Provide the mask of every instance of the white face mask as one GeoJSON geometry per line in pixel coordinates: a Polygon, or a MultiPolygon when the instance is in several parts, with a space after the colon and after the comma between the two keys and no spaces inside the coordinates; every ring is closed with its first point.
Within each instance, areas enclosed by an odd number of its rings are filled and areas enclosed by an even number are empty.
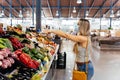
{"type": "Polygon", "coordinates": [[[77,25],[75,32],[76,30],[76,34],[80,33],[79,32],[79,27],[77,25]]]}

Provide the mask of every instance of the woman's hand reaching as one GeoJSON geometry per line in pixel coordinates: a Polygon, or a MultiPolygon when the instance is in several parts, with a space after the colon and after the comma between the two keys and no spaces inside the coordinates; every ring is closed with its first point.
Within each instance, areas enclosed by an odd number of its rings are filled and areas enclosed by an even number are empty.
{"type": "Polygon", "coordinates": [[[51,32],[51,30],[45,29],[43,32],[43,33],[50,34],[51,32]]]}

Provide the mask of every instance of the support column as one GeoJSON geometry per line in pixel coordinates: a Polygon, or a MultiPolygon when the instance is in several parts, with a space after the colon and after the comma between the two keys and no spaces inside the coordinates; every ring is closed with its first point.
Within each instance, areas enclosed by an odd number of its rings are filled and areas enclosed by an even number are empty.
{"type": "MultiPolygon", "coordinates": [[[[22,20],[22,24],[24,19],[23,17],[22,15],[22,18],[21,17],[22,20]]],[[[23,15],[23,7],[22,9],[21,7],[22,14],[23,15]]]]}
{"type": "Polygon", "coordinates": [[[110,30],[112,27],[112,18],[110,16],[110,30]]]}
{"type": "MultiPolygon", "coordinates": [[[[113,3],[112,0],[111,1],[110,11],[111,9],[110,14],[111,15],[112,14],[112,10],[113,8],[112,9],[113,5],[112,7],[113,3]]],[[[110,27],[109,27],[111,30],[112,26],[112,17],[110,17],[110,27]]]]}
{"type": "Polygon", "coordinates": [[[36,0],[36,31],[38,34],[41,30],[41,0],[36,0]]]}
{"type": "Polygon", "coordinates": [[[34,25],[34,0],[32,0],[32,25],[34,25]]]}
{"type": "Polygon", "coordinates": [[[10,19],[10,24],[12,27],[12,0],[10,0],[10,17],[9,15],[10,19]]]}
{"type": "Polygon", "coordinates": [[[102,14],[102,10],[100,8],[100,29],[101,31],[101,26],[102,14]]]}
{"type": "Polygon", "coordinates": [[[86,8],[87,10],[86,5],[87,7],[86,3],[87,5],[86,0],[84,0],[84,19],[86,16],[86,8]]]}
{"type": "Polygon", "coordinates": [[[57,0],[57,1],[58,13],[59,14],[58,18],[62,17],[61,16],[60,4],[60,0],[57,0]]]}

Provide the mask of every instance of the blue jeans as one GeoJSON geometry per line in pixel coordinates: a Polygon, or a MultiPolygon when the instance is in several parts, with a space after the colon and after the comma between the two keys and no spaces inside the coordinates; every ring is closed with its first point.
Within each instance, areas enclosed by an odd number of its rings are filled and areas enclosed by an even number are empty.
{"type": "MultiPolygon", "coordinates": [[[[90,61],[88,64],[88,69],[87,80],[91,80],[92,77],[94,73],[94,70],[92,62],[90,61]]],[[[77,66],[78,70],[80,71],[84,71],[85,73],[86,69],[86,64],[82,64],[82,65],[78,63],[77,66]]]]}

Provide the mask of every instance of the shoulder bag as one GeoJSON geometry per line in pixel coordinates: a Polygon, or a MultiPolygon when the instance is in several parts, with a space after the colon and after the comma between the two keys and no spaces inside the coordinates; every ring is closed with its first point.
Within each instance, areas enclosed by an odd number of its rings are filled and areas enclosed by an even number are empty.
{"type": "MultiPolygon", "coordinates": [[[[75,60],[73,71],[72,80],[87,80],[88,67],[88,63],[86,63],[86,71],[85,72],[76,70],[75,67],[76,62],[75,60]]],[[[87,42],[86,51],[85,55],[86,55],[85,61],[88,61],[88,46],[87,48],[88,44],[88,40],[87,42]]]]}

